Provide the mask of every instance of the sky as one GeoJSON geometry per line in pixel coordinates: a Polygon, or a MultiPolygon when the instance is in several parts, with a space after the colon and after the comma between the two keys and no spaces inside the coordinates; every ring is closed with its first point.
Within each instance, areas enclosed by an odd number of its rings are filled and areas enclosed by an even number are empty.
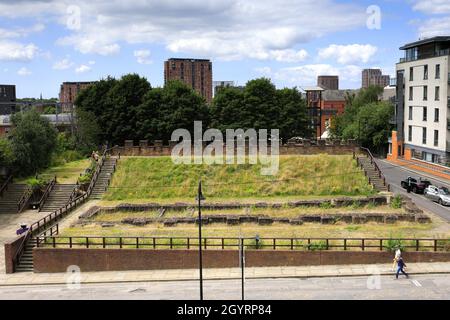
{"type": "Polygon", "coordinates": [[[398,48],[404,44],[435,35],[450,35],[450,0],[373,0],[369,1],[323,0],[139,0],[131,1],[105,0],[0,0],[0,84],[15,84],[18,98],[42,96],[46,98],[57,97],[61,83],[65,81],[94,81],[108,76],[119,77],[128,73],[137,73],[147,78],[153,87],[163,86],[163,62],[169,58],[207,58],[213,61],[213,81],[234,81],[238,85],[244,85],[248,80],[267,76],[279,87],[306,87],[316,84],[317,75],[339,75],[341,89],[361,87],[361,70],[365,68],[380,68],[387,74],[394,76],[395,65],[403,54],[398,48]]]}

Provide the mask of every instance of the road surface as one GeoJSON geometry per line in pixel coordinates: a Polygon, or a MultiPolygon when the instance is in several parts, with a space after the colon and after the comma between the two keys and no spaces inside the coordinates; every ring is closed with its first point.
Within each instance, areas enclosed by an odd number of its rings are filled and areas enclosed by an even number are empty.
{"type": "Polygon", "coordinates": [[[409,196],[418,206],[439,216],[448,222],[450,222],[450,207],[445,207],[431,201],[421,194],[407,193],[405,189],[402,188],[400,182],[410,176],[417,178],[421,177],[430,181],[434,185],[441,187],[444,186],[450,189],[450,181],[440,178],[438,179],[426,174],[416,172],[386,161],[377,159],[376,161],[379,167],[386,179],[387,183],[389,183],[391,187],[391,191],[395,193],[400,193],[409,196]]]}
{"type": "MultiPolygon", "coordinates": [[[[257,279],[247,280],[245,285],[246,299],[269,300],[281,299],[286,300],[354,299],[450,299],[450,275],[418,275],[407,279],[403,277],[395,281],[393,276],[369,277],[313,278],[302,279],[298,278],[270,279],[257,279]]],[[[181,300],[190,299],[195,300],[199,298],[199,281],[178,281],[174,282],[111,283],[107,284],[82,284],[80,288],[70,289],[65,285],[42,285],[11,287],[0,287],[0,299],[15,300],[27,299],[36,300],[44,299],[57,300],[93,300],[101,299],[110,300],[115,299],[124,300],[130,299],[141,300],[181,300]]],[[[241,299],[240,280],[209,280],[204,282],[204,296],[206,300],[237,300],[241,299]]]]}

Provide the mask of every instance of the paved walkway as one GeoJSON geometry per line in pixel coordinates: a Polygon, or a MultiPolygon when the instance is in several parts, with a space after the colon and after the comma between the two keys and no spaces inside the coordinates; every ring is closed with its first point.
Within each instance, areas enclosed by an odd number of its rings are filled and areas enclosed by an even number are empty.
{"type": "MultiPolygon", "coordinates": [[[[369,265],[341,265],[319,266],[283,267],[246,268],[245,273],[246,279],[283,278],[298,278],[363,276],[382,275],[393,275],[392,264],[369,265]]],[[[81,272],[80,277],[80,283],[109,283],[132,282],[173,281],[182,281],[197,280],[199,276],[198,269],[189,269],[187,270],[168,270],[134,271],[81,272]]],[[[64,284],[75,279],[74,274],[68,273],[64,273],[42,274],[28,272],[30,273],[0,274],[0,286],[23,285],[64,284]]],[[[407,271],[411,274],[450,274],[450,263],[410,263],[407,271]]],[[[242,271],[238,268],[228,268],[226,269],[204,269],[204,280],[210,280],[240,279],[242,271]]]]}

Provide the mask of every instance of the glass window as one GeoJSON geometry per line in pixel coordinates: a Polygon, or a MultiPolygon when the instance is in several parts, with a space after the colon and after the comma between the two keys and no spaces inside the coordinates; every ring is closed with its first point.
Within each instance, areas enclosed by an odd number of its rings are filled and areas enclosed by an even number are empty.
{"type": "Polygon", "coordinates": [[[439,132],[438,130],[434,130],[434,146],[436,146],[437,147],[439,143],[439,132]]]}
{"type": "Polygon", "coordinates": [[[410,67],[410,78],[409,76],[410,79],[408,80],[413,81],[414,79],[414,71],[413,67],[410,67]]]}
{"type": "Polygon", "coordinates": [[[409,115],[408,120],[413,120],[413,107],[411,106],[409,106],[409,115]]]}
{"type": "Polygon", "coordinates": [[[413,99],[413,87],[409,87],[409,100],[412,101],[413,99]]]}
{"type": "Polygon", "coordinates": [[[412,126],[410,126],[412,125],[408,126],[408,141],[411,142],[412,140],[412,126]]]}
{"type": "Polygon", "coordinates": [[[441,87],[437,86],[435,88],[435,101],[439,101],[440,99],[440,88],[441,87]]]}
{"type": "Polygon", "coordinates": [[[423,121],[427,121],[427,107],[423,107],[423,121]]]}
{"type": "Polygon", "coordinates": [[[435,108],[435,111],[434,122],[439,122],[439,109],[437,108],[435,108]]]}
{"type": "Polygon", "coordinates": [[[436,66],[435,77],[436,79],[440,79],[440,64],[437,64],[436,66]]]}
{"type": "Polygon", "coordinates": [[[424,86],[423,89],[423,100],[426,101],[427,101],[428,95],[428,86],[424,86]]]}
{"type": "Polygon", "coordinates": [[[422,143],[425,144],[427,143],[427,128],[425,127],[423,127],[422,138],[422,143]]]}
{"type": "Polygon", "coordinates": [[[428,80],[428,65],[425,65],[424,68],[424,80],[428,80]]]}

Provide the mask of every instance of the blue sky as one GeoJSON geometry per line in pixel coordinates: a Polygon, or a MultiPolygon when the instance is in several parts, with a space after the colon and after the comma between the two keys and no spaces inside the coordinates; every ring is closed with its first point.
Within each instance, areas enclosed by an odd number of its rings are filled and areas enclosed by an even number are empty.
{"type": "Polygon", "coordinates": [[[213,80],[232,80],[242,85],[251,79],[263,76],[270,77],[278,87],[302,87],[315,84],[317,74],[338,74],[341,78],[341,88],[356,88],[360,86],[361,68],[380,67],[387,74],[394,75],[395,64],[402,55],[398,48],[405,43],[436,35],[450,34],[450,0],[394,0],[374,1],[318,0],[257,0],[139,0],[135,1],[103,0],[0,0],[0,84],[16,84],[17,97],[57,97],[60,84],[65,81],[92,81],[109,75],[117,77],[132,72],[145,76],[153,86],[161,86],[163,82],[163,61],[171,57],[191,57],[208,58],[213,61],[213,80]]]}

